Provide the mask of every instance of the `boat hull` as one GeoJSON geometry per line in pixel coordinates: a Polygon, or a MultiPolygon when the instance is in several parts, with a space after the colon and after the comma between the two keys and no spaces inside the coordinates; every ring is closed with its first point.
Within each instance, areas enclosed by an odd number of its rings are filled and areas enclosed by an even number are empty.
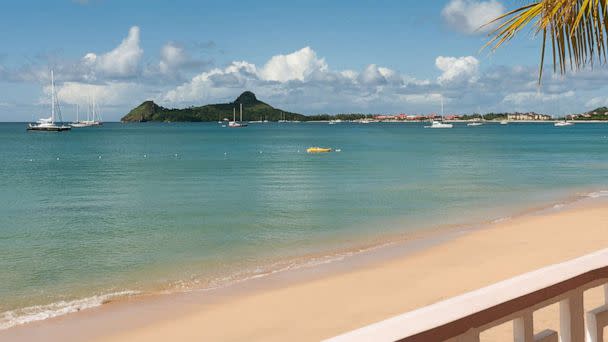
{"type": "Polygon", "coordinates": [[[27,126],[27,131],[43,131],[58,132],[67,131],[71,130],[71,127],[67,126],[46,127],[43,127],[29,126],[28,128],[27,126]]]}

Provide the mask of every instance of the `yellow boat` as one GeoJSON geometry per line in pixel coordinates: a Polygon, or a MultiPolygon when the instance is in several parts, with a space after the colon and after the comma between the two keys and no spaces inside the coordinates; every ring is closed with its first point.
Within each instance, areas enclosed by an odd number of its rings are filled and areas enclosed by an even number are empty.
{"type": "Polygon", "coordinates": [[[332,152],[332,149],[330,148],[315,147],[311,147],[307,149],[307,153],[323,153],[332,152]]]}

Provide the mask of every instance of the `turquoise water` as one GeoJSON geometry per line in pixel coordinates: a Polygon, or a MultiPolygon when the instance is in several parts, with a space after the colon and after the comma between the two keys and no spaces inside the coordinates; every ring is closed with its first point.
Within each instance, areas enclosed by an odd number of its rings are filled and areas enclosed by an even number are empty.
{"type": "Polygon", "coordinates": [[[214,123],[168,124],[107,124],[99,128],[78,129],[65,133],[26,132],[24,124],[0,124],[0,328],[96,305],[114,294],[213,286],[305,261],[306,257],[321,255],[420,228],[449,224],[464,224],[508,215],[540,203],[547,203],[573,194],[604,189],[608,173],[608,124],[581,124],[556,129],[552,124],[490,124],[472,128],[459,123],[451,130],[427,130],[420,124],[259,124],[243,129],[226,129],[214,123]],[[331,154],[310,155],[304,152],[308,146],[328,146],[342,150],[331,154]]]}

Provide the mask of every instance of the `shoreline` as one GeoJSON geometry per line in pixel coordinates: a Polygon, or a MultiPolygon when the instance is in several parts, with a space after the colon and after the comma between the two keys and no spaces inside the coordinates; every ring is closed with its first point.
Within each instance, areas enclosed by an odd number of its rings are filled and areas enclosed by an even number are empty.
{"type": "Polygon", "coordinates": [[[246,298],[288,289],[329,279],[344,277],[351,273],[361,272],[405,259],[415,259],[416,255],[427,253],[432,250],[445,247],[464,237],[474,236],[483,232],[514,224],[520,221],[532,220],[536,217],[553,216],[580,210],[588,204],[592,207],[605,207],[607,202],[601,199],[607,192],[602,190],[585,194],[573,195],[565,199],[537,206],[508,217],[489,220],[472,225],[438,228],[406,234],[400,234],[397,241],[393,235],[391,240],[363,248],[358,246],[358,251],[345,255],[338,255],[338,259],[275,271],[234,282],[223,287],[206,289],[194,289],[166,294],[158,293],[150,293],[108,300],[98,307],[13,327],[5,330],[0,330],[0,339],[6,336],[10,339],[25,340],[41,333],[63,339],[74,336],[77,341],[79,335],[84,339],[108,337],[107,324],[120,327],[121,333],[125,334],[142,329],[152,321],[160,323],[174,320],[175,316],[184,316],[200,314],[202,307],[229,305],[237,298],[246,298]],[[74,333],[83,322],[88,322],[88,327],[82,336],[74,333]],[[140,316],[141,311],[147,312],[145,321],[133,317],[140,316]],[[163,311],[165,307],[170,307],[174,315],[169,315],[163,311]],[[121,322],[116,321],[112,316],[124,317],[121,322]]]}

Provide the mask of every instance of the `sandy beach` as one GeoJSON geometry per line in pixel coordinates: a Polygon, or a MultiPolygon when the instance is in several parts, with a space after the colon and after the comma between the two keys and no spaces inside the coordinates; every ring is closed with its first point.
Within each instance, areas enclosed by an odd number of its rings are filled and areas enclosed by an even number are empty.
{"type": "MultiPolygon", "coordinates": [[[[0,332],[0,340],[70,340],[139,341],[192,340],[221,341],[311,341],[323,339],[529,271],[551,264],[567,260],[608,246],[608,205],[602,201],[585,200],[564,209],[543,211],[495,223],[470,231],[451,231],[448,239],[426,238],[433,240],[425,245],[423,238],[405,253],[406,245],[392,246],[393,251],[379,258],[367,257],[339,262],[329,267],[297,271],[242,283],[227,289],[145,297],[108,304],[98,308],[17,327],[0,332]]],[[[536,312],[537,331],[558,327],[557,308],[553,306],[536,312]]],[[[482,334],[482,340],[489,341],[505,340],[511,333],[510,323],[482,334]]],[[[586,296],[586,306],[601,302],[600,291],[590,290],[586,296]]]]}

